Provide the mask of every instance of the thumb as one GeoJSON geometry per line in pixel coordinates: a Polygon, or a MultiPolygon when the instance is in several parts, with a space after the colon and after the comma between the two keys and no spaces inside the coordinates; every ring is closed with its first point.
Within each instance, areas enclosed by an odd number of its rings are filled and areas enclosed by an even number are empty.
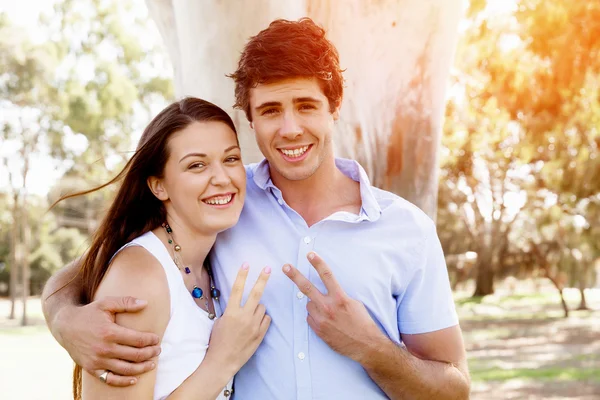
{"type": "Polygon", "coordinates": [[[137,312],[141,310],[147,306],[147,301],[129,296],[122,297],[108,297],[103,299],[99,301],[99,308],[104,311],[107,311],[111,313],[118,313],[137,312]]]}

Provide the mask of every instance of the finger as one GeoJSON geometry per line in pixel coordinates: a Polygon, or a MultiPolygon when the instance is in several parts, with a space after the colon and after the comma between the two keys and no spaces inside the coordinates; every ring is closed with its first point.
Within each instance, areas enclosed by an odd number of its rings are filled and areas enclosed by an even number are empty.
{"type": "MultiPolygon", "coordinates": [[[[111,371],[112,375],[116,375],[128,378],[130,379],[152,370],[156,367],[156,361],[152,360],[146,361],[142,363],[134,363],[116,359],[106,359],[106,363],[105,370],[111,371]]],[[[117,380],[121,380],[117,378],[117,380]]]]}
{"type": "Polygon", "coordinates": [[[245,262],[239,270],[234,283],[230,294],[230,298],[228,304],[228,308],[233,305],[234,306],[241,306],[241,302],[243,294],[244,288],[248,273],[249,269],[249,265],[245,262]]]}
{"type": "Polygon", "coordinates": [[[137,348],[128,346],[116,345],[109,353],[108,357],[136,363],[144,362],[156,357],[160,354],[161,350],[160,346],[149,346],[142,348],[137,348]]]}
{"type": "Polygon", "coordinates": [[[259,303],[261,299],[267,282],[270,276],[271,272],[271,267],[265,267],[262,271],[257,280],[249,295],[244,307],[250,310],[255,310],[259,303]]]}
{"type": "Polygon", "coordinates": [[[283,268],[283,272],[293,281],[302,293],[312,300],[322,302],[324,297],[322,293],[317,290],[311,282],[307,279],[294,267],[289,264],[285,264],[283,268]]]}
{"type": "Polygon", "coordinates": [[[147,301],[129,296],[125,296],[123,297],[107,297],[97,301],[98,306],[101,310],[110,312],[111,313],[120,313],[137,312],[141,310],[147,306],[147,301]]]}
{"type": "Polygon", "coordinates": [[[158,346],[159,338],[157,334],[146,332],[141,332],[115,324],[114,329],[111,333],[112,338],[112,342],[120,345],[136,347],[137,348],[143,348],[149,346],[158,346]]]}
{"type": "Polygon", "coordinates": [[[271,318],[269,315],[265,315],[262,320],[260,325],[259,330],[261,336],[261,340],[263,339],[271,323],[271,318]]]}
{"type": "Polygon", "coordinates": [[[317,306],[314,301],[311,301],[307,302],[306,308],[309,315],[314,316],[316,316],[317,315],[319,311],[317,306]]]}
{"type": "Polygon", "coordinates": [[[319,332],[318,325],[315,318],[311,315],[309,314],[307,318],[307,322],[310,328],[319,336],[319,332]]]}
{"type": "Polygon", "coordinates": [[[266,308],[263,304],[259,304],[256,308],[255,312],[254,313],[254,317],[256,318],[257,322],[262,320],[263,319],[265,314],[266,314],[266,308]]]}
{"type": "Polygon", "coordinates": [[[323,283],[327,289],[329,293],[343,293],[343,290],[335,278],[331,270],[321,257],[314,252],[310,251],[307,255],[308,260],[313,266],[318,273],[323,283]]]}
{"type": "MultiPolygon", "coordinates": [[[[124,387],[133,385],[137,383],[137,377],[115,375],[113,372],[109,371],[107,375],[105,383],[111,386],[120,387],[124,387]]],[[[95,375],[99,379],[100,375],[107,370],[97,370],[90,372],[94,377],[95,375]]]]}

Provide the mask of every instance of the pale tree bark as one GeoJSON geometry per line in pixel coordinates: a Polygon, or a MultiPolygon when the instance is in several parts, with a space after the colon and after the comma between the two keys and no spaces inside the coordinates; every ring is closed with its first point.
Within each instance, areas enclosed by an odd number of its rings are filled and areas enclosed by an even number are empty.
{"type": "Polygon", "coordinates": [[[12,208],[11,212],[12,216],[12,222],[10,232],[10,246],[9,263],[10,267],[9,286],[9,293],[11,305],[8,319],[16,319],[16,306],[18,279],[18,273],[20,268],[18,262],[19,258],[17,241],[18,243],[20,221],[19,214],[19,191],[15,188],[13,180],[13,174],[9,167],[7,158],[3,158],[3,164],[7,172],[9,183],[9,188],[12,192],[12,208]]]}
{"type": "Polygon", "coordinates": [[[28,203],[27,180],[30,170],[30,166],[31,158],[38,146],[41,135],[39,130],[35,132],[24,131],[23,134],[24,141],[20,151],[20,155],[23,162],[23,166],[21,170],[22,186],[20,190],[21,194],[21,202],[18,203],[19,229],[22,236],[17,242],[18,250],[17,265],[20,265],[21,275],[22,313],[21,320],[21,325],[25,327],[28,323],[27,306],[27,302],[30,292],[30,267],[29,260],[31,240],[31,230],[28,213],[28,203]]]}
{"type": "Polygon", "coordinates": [[[242,112],[230,110],[234,100],[233,82],[224,75],[235,70],[239,55],[246,40],[268,26],[269,22],[277,18],[297,19],[304,16],[311,17],[328,31],[328,36],[339,50],[342,67],[346,69],[346,91],[336,134],[336,151],[339,156],[357,159],[366,169],[373,184],[401,195],[435,218],[437,201],[438,164],[437,160],[445,102],[446,85],[458,35],[458,24],[463,8],[463,0],[348,0],[343,2],[330,0],[262,0],[242,2],[179,0],[146,0],[150,11],[167,46],[174,67],[176,96],[193,95],[207,99],[229,110],[241,132],[240,137],[246,163],[256,161],[261,158],[242,112]]]}

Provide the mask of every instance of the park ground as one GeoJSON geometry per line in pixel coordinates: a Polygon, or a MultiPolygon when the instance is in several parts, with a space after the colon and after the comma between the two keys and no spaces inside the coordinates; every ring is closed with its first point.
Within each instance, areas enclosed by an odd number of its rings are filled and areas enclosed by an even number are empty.
{"type": "MultiPolygon", "coordinates": [[[[588,290],[586,296],[591,311],[573,311],[568,319],[563,318],[558,293],[543,281],[524,281],[514,285],[498,285],[497,294],[480,299],[470,298],[469,293],[473,290],[468,285],[457,292],[455,297],[468,352],[473,387],[471,400],[485,400],[524,399],[528,400],[565,399],[591,400],[600,398],[600,289],[588,290]]],[[[8,320],[9,304],[8,299],[0,299],[0,398],[8,400],[58,400],[70,398],[72,363],[68,355],[52,338],[43,322],[39,299],[31,298],[28,303],[31,326],[20,327],[18,320],[8,320]]],[[[566,289],[566,299],[571,309],[577,308],[579,301],[579,291],[566,289]]]]}

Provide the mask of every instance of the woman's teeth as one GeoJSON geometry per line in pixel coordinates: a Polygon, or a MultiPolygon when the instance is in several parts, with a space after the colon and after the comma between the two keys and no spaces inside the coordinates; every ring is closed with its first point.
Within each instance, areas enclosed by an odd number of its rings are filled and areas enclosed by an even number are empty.
{"type": "Polygon", "coordinates": [[[206,203],[212,205],[221,205],[228,204],[231,200],[233,196],[234,195],[227,195],[229,196],[224,196],[214,197],[203,201],[206,203]]]}
{"type": "Polygon", "coordinates": [[[291,150],[289,150],[281,149],[281,152],[285,155],[289,157],[299,157],[301,156],[308,150],[309,146],[305,146],[297,149],[291,150]]]}

